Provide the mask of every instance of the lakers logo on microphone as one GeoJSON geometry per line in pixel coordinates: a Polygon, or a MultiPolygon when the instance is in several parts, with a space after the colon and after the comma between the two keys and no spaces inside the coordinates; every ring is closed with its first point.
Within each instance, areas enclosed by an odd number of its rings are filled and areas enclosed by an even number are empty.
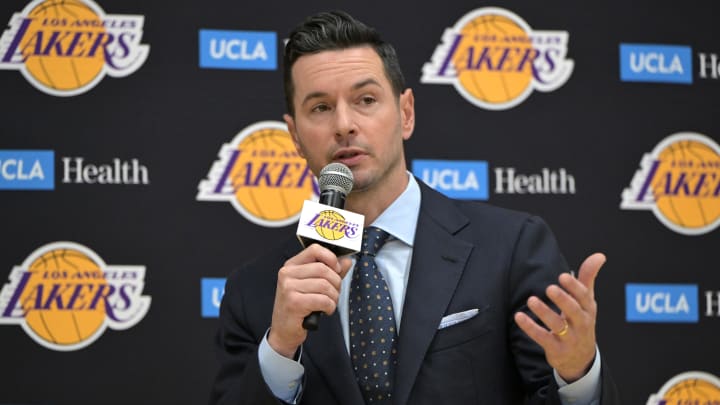
{"type": "Polygon", "coordinates": [[[315,178],[303,158],[299,156],[285,124],[277,121],[263,121],[251,125],[244,129],[230,142],[222,146],[215,162],[208,173],[207,179],[201,181],[198,187],[197,201],[230,202],[236,210],[247,219],[259,225],[269,227],[281,227],[295,222],[299,217],[305,199],[316,199],[319,193],[315,178]]]}
{"type": "Polygon", "coordinates": [[[651,210],[662,224],[676,232],[687,235],[698,235],[710,232],[720,226],[720,147],[716,142],[704,135],[688,132],[673,134],[661,141],[651,152],[644,155],[640,164],[640,168],[633,177],[630,186],[623,191],[622,196],[621,208],[628,210],[651,210]]]}
{"type": "Polygon", "coordinates": [[[5,31],[0,39],[0,70],[19,70],[32,85],[41,91],[54,96],[73,96],[86,92],[94,87],[107,75],[114,77],[124,77],[133,73],[143,65],[149,53],[149,46],[141,43],[143,33],[144,15],[117,15],[107,14],[92,0],[34,0],[20,12],[12,16],[5,31]]]}
{"type": "Polygon", "coordinates": [[[452,85],[466,100],[479,107],[491,110],[502,110],[511,108],[521,103],[535,90],[546,92],[554,91],[567,81],[573,70],[574,62],[566,58],[569,33],[565,31],[546,31],[534,30],[521,18],[506,9],[489,7],[474,10],[466,14],[452,27],[445,30],[441,44],[437,46],[430,62],[423,67],[422,83],[452,85]]]}
{"type": "Polygon", "coordinates": [[[115,330],[125,330],[137,324],[146,315],[152,298],[143,295],[145,266],[108,265],[94,252],[87,247],[71,242],[54,242],[39,248],[29,255],[22,265],[14,267],[6,284],[0,289],[0,325],[20,325],[31,338],[41,345],[53,350],[64,351],[77,350],[88,346],[100,337],[108,327],[115,330]]]}
{"type": "Polygon", "coordinates": [[[316,214],[306,225],[315,229],[318,235],[327,240],[335,241],[345,237],[354,238],[358,235],[358,224],[346,221],[342,214],[333,210],[325,210],[316,214]]]}

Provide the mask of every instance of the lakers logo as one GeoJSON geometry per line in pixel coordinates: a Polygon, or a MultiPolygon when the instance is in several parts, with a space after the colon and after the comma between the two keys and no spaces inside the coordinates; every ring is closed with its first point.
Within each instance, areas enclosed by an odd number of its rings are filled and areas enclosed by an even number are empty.
{"type": "Polygon", "coordinates": [[[206,179],[200,182],[198,189],[197,200],[230,202],[245,218],[261,226],[272,227],[286,226],[296,221],[301,213],[303,203],[306,199],[317,198],[319,191],[315,178],[303,158],[299,156],[285,124],[277,121],[262,121],[243,129],[230,143],[223,145],[218,155],[219,159],[213,164],[206,179]]]}
{"type": "Polygon", "coordinates": [[[14,267],[9,277],[9,281],[0,291],[0,325],[20,325],[30,337],[43,346],[57,351],[69,351],[84,348],[99,338],[108,327],[117,330],[127,329],[138,323],[148,311],[151,298],[141,295],[144,286],[145,266],[109,266],[94,252],[86,247],[72,242],[56,242],[44,246],[33,252],[21,266],[14,267]]]}
{"type": "Polygon", "coordinates": [[[720,146],[710,138],[696,133],[685,132],[672,135],[660,142],[651,153],[645,155],[641,162],[641,168],[635,174],[629,187],[623,190],[621,208],[629,210],[652,210],[656,217],[666,226],[676,232],[687,235],[699,235],[712,231],[720,225],[720,146]]]}
{"type": "Polygon", "coordinates": [[[568,38],[567,31],[533,31],[525,21],[510,11],[499,8],[489,7],[473,10],[462,17],[453,27],[446,29],[441,43],[436,49],[431,60],[423,68],[422,83],[454,85],[457,91],[468,101],[479,107],[491,110],[502,110],[511,108],[521,103],[535,90],[546,92],[554,91],[565,83],[572,73],[574,62],[566,58],[568,38]]]}
{"type": "Polygon", "coordinates": [[[682,373],[674,377],[662,386],[658,393],[651,395],[648,400],[647,405],[683,405],[687,404],[708,405],[720,404],[720,379],[713,375],[705,372],[694,371],[682,373]]]}
{"type": "Polygon", "coordinates": [[[306,225],[312,228],[314,228],[318,235],[327,240],[331,240],[335,241],[344,238],[344,237],[353,238],[358,235],[358,231],[359,225],[346,221],[344,217],[338,212],[331,210],[324,210],[315,215],[306,225]]]}
{"type": "Polygon", "coordinates": [[[28,81],[39,90],[54,96],[74,96],[90,90],[106,76],[123,77],[134,73],[146,60],[150,46],[140,44],[143,32],[144,17],[137,15],[106,15],[98,5],[89,0],[35,0],[26,6],[24,10],[11,16],[7,29],[0,39],[0,69],[19,70],[28,81]]]}

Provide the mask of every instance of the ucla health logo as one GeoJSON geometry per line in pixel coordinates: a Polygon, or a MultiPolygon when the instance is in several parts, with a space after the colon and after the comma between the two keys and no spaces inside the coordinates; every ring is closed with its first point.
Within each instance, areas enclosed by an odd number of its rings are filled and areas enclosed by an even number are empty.
{"type": "Polygon", "coordinates": [[[200,67],[205,68],[262,70],[273,70],[277,69],[276,32],[242,31],[210,30],[204,29],[199,31],[200,57],[200,67]]]}
{"type": "Polygon", "coordinates": [[[54,177],[54,152],[51,150],[0,150],[0,190],[52,190],[55,188],[54,177]]]}
{"type": "Polygon", "coordinates": [[[626,284],[626,318],[628,322],[678,322],[693,323],[698,322],[699,313],[698,294],[698,285],[682,284],[626,284]]]}
{"type": "Polygon", "coordinates": [[[431,187],[452,198],[475,200],[487,200],[489,196],[488,175],[488,163],[484,161],[461,161],[439,160],[412,160],[412,173],[431,187]]]}
{"type": "Polygon", "coordinates": [[[140,43],[143,35],[144,15],[117,15],[107,14],[95,3],[89,0],[35,0],[11,17],[7,29],[0,39],[0,70],[19,70],[28,81],[40,91],[56,96],[74,96],[86,92],[94,87],[107,75],[114,77],[125,77],[137,71],[144,64],[149,52],[149,46],[140,43]]]}
{"type": "Polygon", "coordinates": [[[453,27],[446,29],[442,37],[442,42],[435,50],[430,61],[423,68],[422,83],[452,85],[466,100],[479,107],[491,110],[505,110],[520,104],[535,90],[546,92],[555,91],[568,80],[573,70],[574,62],[566,57],[569,34],[565,31],[547,31],[533,30],[522,18],[511,12],[501,8],[488,7],[474,10],[463,16],[453,27]]]}
{"type": "Polygon", "coordinates": [[[13,268],[9,276],[9,280],[0,291],[0,325],[20,325],[31,338],[44,347],[60,351],[78,350],[88,346],[100,337],[108,327],[115,330],[125,330],[137,324],[147,314],[152,298],[143,295],[145,266],[107,265],[93,250],[74,242],[54,242],[39,248],[30,254],[21,265],[13,268]]]}
{"type": "Polygon", "coordinates": [[[659,45],[622,43],[620,47],[620,72],[622,81],[639,82],[660,82],[688,84],[693,83],[692,70],[692,51],[690,46],[670,45],[659,45]]]}
{"type": "Polygon", "coordinates": [[[263,121],[251,125],[244,129],[229,143],[223,145],[218,154],[218,158],[210,169],[206,179],[201,181],[198,187],[197,201],[230,202],[236,210],[247,219],[259,225],[269,227],[279,227],[289,225],[299,218],[305,199],[317,199],[319,192],[316,180],[303,158],[299,156],[285,124],[277,121],[263,121]]]}
{"type": "Polygon", "coordinates": [[[651,152],[644,155],[640,163],[640,168],[633,177],[629,187],[622,192],[621,210],[651,210],[662,223],[673,231],[687,235],[699,235],[710,232],[720,225],[720,146],[707,136],[690,132],[684,132],[671,135],[660,142],[651,152]]]}
{"type": "Polygon", "coordinates": [[[720,379],[714,375],[700,371],[688,371],[677,375],[672,378],[663,385],[657,393],[650,395],[646,405],[708,405],[720,404],[720,379]]]}

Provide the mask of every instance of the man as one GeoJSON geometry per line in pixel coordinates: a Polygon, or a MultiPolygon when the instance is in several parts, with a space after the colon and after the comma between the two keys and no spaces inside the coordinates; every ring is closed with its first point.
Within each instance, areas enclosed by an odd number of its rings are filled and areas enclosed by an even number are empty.
{"type": "Polygon", "coordinates": [[[408,174],[402,145],[413,133],[415,120],[413,91],[405,88],[395,51],[370,28],[341,11],[313,15],[291,33],[284,57],[287,113],[284,117],[299,152],[316,175],[329,163],[340,162],[351,168],[355,183],[344,208],[364,215],[366,225],[372,225],[379,249],[354,258],[338,257],[317,243],[301,250],[296,239],[234,272],[228,279],[221,308],[218,350],[221,365],[210,400],[214,404],[302,403],[307,404],[523,404],[618,403],[614,387],[595,345],[596,306],[593,290],[595,278],[605,259],[600,253],[589,257],[582,265],[577,279],[571,276],[548,227],[537,217],[476,203],[450,200],[408,174]],[[309,332],[302,327],[303,319],[313,311],[323,311],[318,330],[309,332]],[[377,298],[384,304],[366,304],[360,300],[377,298]],[[374,281],[358,281],[371,275],[374,281]]]}

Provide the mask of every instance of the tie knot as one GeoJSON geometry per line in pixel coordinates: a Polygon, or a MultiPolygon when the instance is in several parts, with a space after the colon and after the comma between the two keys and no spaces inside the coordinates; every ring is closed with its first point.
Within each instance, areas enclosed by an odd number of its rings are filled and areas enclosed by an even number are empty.
{"type": "Polygon", "coordinates": [[[385,243],[390,235],[382,229],[375,227],[368,227],[364,229],[363,236],[361,255],[366,255],[375,256],[379,250],[385,243]]]}

